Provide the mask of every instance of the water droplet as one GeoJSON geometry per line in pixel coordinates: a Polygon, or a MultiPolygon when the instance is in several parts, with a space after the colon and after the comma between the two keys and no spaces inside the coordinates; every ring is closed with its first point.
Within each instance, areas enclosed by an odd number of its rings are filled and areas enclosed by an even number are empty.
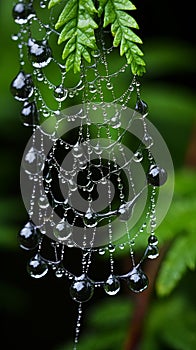
{"type": "Polygon", "coordinates": [[[138,99],[138,101],[136,103],[135,109],[136,111],[144,116],[148,113],[148,107],[147,103],[140,99],[138,99]]]}
{"type": "Polygon", "coordinates": [[[31,18],[35,17],[35,13],[33,8],[32,5],[33,4],[25,4],[21,2],[19,2],[14,6],[12,14],[14,19],[17,24],[24,24],[28,22],[31,18]]]}
{"type": "Polygon", "coordinates": [[[20,232],[19,231],[18,237],[19,243],[21,248],[26,250],[30,250],[35,248],[38,245],[40,237],[40,233],[37,229],[32,222],[28,222],[20,232]]]}
{"type": "Polygon", "coordinates": [[[78,141],[73,147],[72,152],[72,153],[75,158],[79,158],[83,156],[83,148],[78,141]]]}
{"type": "Polygon", "coordinates": [[[151,245],[157,245],[158,244],[158,240],[156,236],[153,234],[151,235],[150,235],[148,239],[148,243],[151,245]]]}
{"type": "Polygon", "coordinates": [[[62,241],[67,241],[68,237],[69,239],[72,233],[70,231],[71,226],[69,224],[66,220],[62,219],[55,227],[53,231],[54,235],[58,240],[59,241],[64,242],[62,241]]]}
{"type": "Polygon", "coordinates": [[[58,267],[55,272],[55,276],[58,278],[64,277],[62,276],[65,274],[65,270],[63,266],[58,266],[58,267]]]}
{"type": "Polygon", "coordinates": [[[141,292],[144,290],[148,287],[148,279],[145,273],[140,269],[138,269],[134,268],[131,272],[127,279],[127,283],[129,288],[130,289],[134,292],[139,293],[137,292],[141,292]]]}
{"type": "Polygon", "coordinates": [[[121,205],[118,210],[119,218],[120,221],[125,221],[129,220],[132,214],[133,206],[129,205],[129,203],[125,203],[121,205]]]}
{"type": "Polygon", "coordinates": [[[65,88],[61,85],[60,85],[56,87],[54,91],[54,96],[57,101],[60,102],[64,101],[67,98],[68,94],[68,90],[64,89],[65,88]]]}
{"type": "Polygon", "coordinates": [[[14,98],[20,101],[24,101],[28,99],[28,98],[32,96],[34,90],[33,85],[32,79],[30,74],[26,74],[22,71],[18,73],[18,74],[13,80],[10,87],[11,89],[11,93],[13,94],[14,98]]]}
{"type": "Polygon", "coordinates": [[[133,156],[133,160],[136,162],[141,162],[143,159],[143,155],[141,151],[137,151],[133,156]]]}
{"type": "Polygon", "coordinates": [[[30,102],[25,101],[24,104],[23,109],[22,107],[21,114],[24,127],[25,126],[31,126],[38,125],[38,114],[35,102],[30,102]]]}
{"type": "Polygon", "coordinates": [[[40,278],[44,276],[45,276],[48,271],[48,266],[41,258],[39,254],[37,254],[32,258],[31,258],[27,265],[27,271],[30,275],[31,277],[36,278],[40,278]]]}
{"type": "Polygon", "coordinates": [[[113,244],[109,243],[108,248],[109,252],[112,253],[115,251],[115,246],[113,244]]]}
{"type": "Polygon", "coordinates": [[[150,185],[157,187],[161,186],[166,182],[167,178],[167,174],[165,170],[166,169],[160,168],[160,167],[156,165],[152,165],[149,170],[149,171],[147,175],[147,180],[150,185]]]}
{"type": "Polygon", "coordinates": [[[96,225],[97,227],[98,222],[97,218],[97,214],[95,212],[91,211],[90,207],[85,214],[84,219],[83,217],[83,221],[86,227],[91,228],[95,227],[96,225]]]}
{"type": "Polygon", "coordinates": [[[41,195],[38,201],[38,204],[41,209],[45,209],[49,207],[50,204],[49,203],[48,199],[46,195],[42,195],[42,197],[41,195]]]}
{"type": "Polygon", "coordinates": [[[51,55],[52,54],[51,51],[50,47],[48,45],[46,40],[41,41],[37,41],[33,39],[29,39],[28,43],[29,51],[30,56],[31,54],[32,61],[32,65],[36,68],[42,68],[48,65],[50,62],[52,58],[51,55]]]}
{"type": "Polygon", "coordinates": [[[106,282],[104,284],[104,288],[105,292],[109,295],[115,295],[119,292],[120,288],[120,283],[118,279],[115,275],[111,274],[108,278],[106,282]]]}
{"type": "Polygon", "coordinates": [[[73,300],[77,301],[78,302],[87,302],[93,296],[94,290],[94,285],[92,281],[84,274],[83,273],[80,277],[76,277],[70,288],[70,294],[73,300]]]}
{"type": "Polygon", "coordinates": [[[17,41],[19,37],[18,36],[17,34],[13,34],[11,37],[11,38],[13,41],[17,41]]]}
{"type": "Polygon", "coordinates": [[[104,248],[100,248],[99,251],[98,251],[100,255],[104,255],[106,251],[104,248]]]}
{"type": "Polygon", "coordinates": [[[146,148],[148,149],[152,147],[154,143],[152,137],[150,135],[146,134],[145,134],[143,138],[143,143],[144,143],[146,148]]]}
{"type": "Polygon", "coordinates": [[[23,167],[26,173],[31,175],[35,175],[40,173],[44,168],[44,162],[45,160],[44,155],[43,155],[35,148],[33,147],[32,146],[26,154],[23,160],[23,167]]]}
{"type": "Polygon", "coordinates": [[[149,245],[146,250],[144,255],[150,259],[156,259],[159,255],[159,251],[157,246],[155,245],[149,245]]]}
{"type": "Polygon", "coordinates": [[[113,128],[119,128],[121,126],[121,122],[119,117],[117,116],[115,116],[110,119],[110,124],[112,127],[113,128]]]}

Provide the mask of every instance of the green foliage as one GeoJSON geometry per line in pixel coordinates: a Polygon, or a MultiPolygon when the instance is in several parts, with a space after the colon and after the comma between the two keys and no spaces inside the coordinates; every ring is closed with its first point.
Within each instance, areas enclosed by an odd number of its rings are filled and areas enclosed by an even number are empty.
{"type": "MultiPolygon", "coordinates": [[[[98,0],[99,6],[97,11],[92,0],[68,0],[65,5],[58,19],[55,27],[58,29],[63,26],[59,37],[58,44],[65,42],[65,46],[61,57],[66,60],[66,71],[73,69],[75,73],[79,71],[82,57],[88,62],[91,63],[91,54],[90,50],[96,50],[96,43],[95,30],[98,26],[94,19],[94,18],[97,13],[99,17],[103,14],[103,27],[107,27],[110,23],[112,35],[114,36],[113,46],[117,47],[120,46],[120,56],[126,55],[127,63],[131,65],[133,74],[142,75],[145,71],[145,61],[142,59],[143,53],[137,45],[142,43],[141,39],[133,32],[131,28],[138,29],[138,25],[134,18],[125,11],[130,10],[134,10],[135,7],[130,0],[98,0]]],[[[50,8],[61,3],[63,0],[50,0],[48,7],[50,8]]]]}
{"type": "Polygon", "coordinates": [[[114,0],[99,0],[100,6],[98,10],[99,15],[104,12],[104,22],[103,26],[105,27],[111,24],[111,31],[114,38],[113,45],[117,48],[120,44],[120,55],[122,56],[125,54],[127,61],[131,66],[133,74],[142,75],[145,71],[145,63],[141,56],[143,56],[143,52],[138,48],[137,43],[141,44],[142,42],[140,38],[131,30],[131,28],[138,29],[138,25],[134,18],[127,13],[126,10],[132,10],[136,9],[134,5],[128,0],[120,0],[122,1],[114,0]]]}
{"type": "MultiPolygon", "coordinates": [[[[69,0],[64,7],[62,12],[59,17],[55,27],[58,29],[63,26],[63,28],[61,32],[58,40],[58,44],[61,44],[62,42],[66,42],[62,55],[62,58],[66,60],[66,71],[73,69],[75,73],[80,71],[81,60],[83,56],[83,58],[90,63],[91,59],[88,49],[96,49],[96,42],[94,30],[98,27],[93,19],[93,15],[97,12],[95,8],[92,0],[84,1],[86,0],[69,0]]],[[[61,1],[55,1],[51,0],[49,4],[49,8],[59,3],[61,1]]]]}

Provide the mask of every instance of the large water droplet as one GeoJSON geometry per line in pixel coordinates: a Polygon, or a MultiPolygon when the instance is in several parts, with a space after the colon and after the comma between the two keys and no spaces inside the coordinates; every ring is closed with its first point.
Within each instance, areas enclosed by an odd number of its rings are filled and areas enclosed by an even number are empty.
{"type": "Polygon", "coordinates": [[[104,288],[105,292],[109,295],[115,295],[119,292],[120,288],[120,283],[118,279],[115,275],[111,274],[108,278],[104,285],[104,288]]]}
{"type": "Polygon", "coordinates": [[[24,101],[28,99],[28,98],[32,96],[34,90],[33,85],[32,79],[30,74],[26,74],[22,71],[18,73],[18,74],[13,80],[10,87],[11,89],[11,93],[13,94],[14,98],[20,101],[24,101]]]}
{"type": "Polygon", "coordinates": [[[145,257],[148,257],[150,259],[156,259],[159,255],[159,251],[157,246],[155,245],[149,245],[146,250],[145,253],[145,257]]]}
{"type": "Polygon", "coordinates": [[[154,142],[151,136],[147,134],[145,134],[143,140],[143,142],[146,148],[148,149],[152,147],[154,143],[154,142]]]}
{"type": "Polygon", "coordinates": [[[68,93],[68,89],[67,91],[63,86],[60,85],[56,87],[54,91],[54,96],[57,101],[60,102],[64,101],[67,97],[68,93]]]}
{"type": "Polygon", "coordinates": [[[40,278],[44,276],[48,271],[48,266],[41,258],[39,254],[37,254],[32,258],[31,258],[27,265],[27,271],[30,275],[31,277],[36,278],[40,278]]]}
{"type": "Polygon", "coordinates": [[[85,302],[89,300],[93,296],[94,290],[94,285],[92,281],[84,274],[83,273],[80,277],[76,277],[73,283],[70,288],[70,294],[73,300],[77,301],[78,302],[85,302]]]}
{"type": "Polygon", "coordinates": [[[82,146],[81,146],[79,142],[78,142],[73,146],[72,153],[75,158],[79,158],[83,156],[84,151],[82,146]]]}
{"type": "Polygon", "coordinates": [[[144,272],[140,269],[135,269],[137,268],[133,269],[127,279],[127,283],[129,288],[130,289],[134,292],[139,293],[137,292],[141,292],[144,290],[148,287],[148,279],[144,272]]]}
{"type": "Polygon", "coordinates": [[[149,170],[149,171],[147,175],[147,180],[149,184],[156,187],[161,186],[166,182],[167,178],[167,174],[165,170],[166,169],[160,168],[160,167],[156,165],[152,165],[149,170]]]}
{"type": "Polygon", "coordinates": [[[38,245],[40,237],[40,233],[36,227],[37,226],[34,226],[32,222],[28,222],[24,227],[19,233],[18,236],[19,244],[22,249],[29,250],[33,249],[38,245]]]}
{"type": "Polygon", "coordinates": [[[50,47],[48,45],[46,40],[41,41],[37,41],[33,39],[29,39],[28,43],[29,51],[30,56],[31,54],[32,61],[32,65],[36,68],[42,68],[48,65],[50,62],[52,58],[52,55],[50,47]]]}
{"type": "Polygon", "coordinates": [[[39,152],[36,148],[33,147],[32,146],[26,154],[23,160],[23,164],[22,164],[24,169],[27,174],[34,175],[39,174],[44,168],[44,163],[45,159],[44,155],[39,152]]]}
{"type": "Polygon", "coordinates": [[[25,126],[31,126],[38,125],[38,114],[35,102],[30,102],[25,101],[24,104],[23,109],[22,107],[21,114],[24,127],[25,126]]]}
{"type": "Polygon", "coordinates": [[[14,6],[12,14],[14,19],[17,24],[24,24],[28,22],[31,18],[35,17],[35,13],[33,8],[32,5],[33,4],[27,4],[20,2],[14,6]]]}
{"type": "Polygon", "coordinates": [[[148,107],[147,103],[140,99],[138,99],[138,101],[136,103],[135,110],[144,116],[148,113],[148,107]]]}
{"type": "Polygon", "coordinates": [[[62,242],[67,241],[67,239],[73,234],[70,231],[71,226],[66,220],[62,219],[55,227],[53,231],[54,235],[58,240],[58,241],[62,242]]]}

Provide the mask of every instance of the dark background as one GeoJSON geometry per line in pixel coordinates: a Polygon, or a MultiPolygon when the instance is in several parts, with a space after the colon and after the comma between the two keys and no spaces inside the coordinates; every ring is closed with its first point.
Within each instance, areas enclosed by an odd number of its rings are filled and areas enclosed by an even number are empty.
{"type": "MultiPolygon", "coordinates": [[[[0,0],[0,7],[0,124],[1,160],[0,180],[1,193],[0,208],[0,264],[1,278],[0,301],[0,308],[2,320],[1,329],[1,343],[5,344],[3,349],[11,349],[16,347],[21,349],[40,349],[55,350],[57,346],[72,337],[76,305],[70,300],[67,281],[55,279],[52,273],[40,280],[33,280],[26,274],[26,262],[30,255],[17,247],[17,233],[26,221],[27,215],[20,196],[19,175],[21,157],[30,133],[27,129],[22,127],[19,114],[20,106],[13,98],[9,91],[9,84],[18,71],[16,44],[10,40],[10,35],[16,30],[11,13],[13,1],[0,0]]],[[[143,47],[147,64],[147,74],[140,80],[143,84],[142,91],[151,109],[153,120],[165,137],[173,157],[175,167],[180,168],[185,163],[188,144],[190,139],[195,117],[192,112],[191,104],[195,98],[195,80],[196,76],[195,55],[195,17],[194,2],[183,2],[165,0],[164,2],[135,0],[134,4],[138,9],[133,14],[140,26],[140,35],[144,43],[143,47]],[[170,113],[173,103],[181,106],[182,98],[185,106],[183,116],[182,111],[174,118],[170,113]],[[160,106],[160,114],[166,112],[166,118],[159,119],[159,107],[156,93],[160,88],[164,91],[165,97],[160,106]]],[[[96,297],[88,306],[95,302],[96,297]]],[[[96,298],[102,298],[101,293],[96,298]]]]}

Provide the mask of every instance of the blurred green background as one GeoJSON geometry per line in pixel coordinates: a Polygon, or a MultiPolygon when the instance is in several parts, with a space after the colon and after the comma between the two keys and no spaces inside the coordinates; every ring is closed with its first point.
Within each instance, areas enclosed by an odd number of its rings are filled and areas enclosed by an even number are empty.
{"type": "MultiPolygon", "coordinates": [[[[147,72],[142,79],[142,98],[148,103],[150,110],[149,117],[165,139],[173,159],[175,170],[175,192],[171,209],[157,232],[161,245],[161,256],[147,268],[150,276],[151,287],[139,297],[123,291],[116,297],[108,297],[100,292],[84,307],[86,311],[79,349],[116,350],[124,349],[129,350],[196,350],[196,274],[195,270],[196,256],[196,107],[195,99],[196,57],[193,3],[188,6],[167,0],[163,3],[138,0],[134,2],[138,9],[134,14],[140,26],[140,34],[144,42],[143,48],[147,65],[147,72]]],[[[11,34],[16,32],[17,28],[13,21],[11,13],[13,1],[0,0],[0,135],[1,149],[0,184],[1,188],[0,209],[0,251],[1,271],[0,304],[2,322],[1,331],[1,341],[5,349],[19,348],[56,350],[71,349],[71,345],[65,345],[73,338],[73,327],[75,318],[76,306],[70,299],[66,281],[55,279],[51,273],[42,280],[33,280],[26,274],[26,264],[29,254],[20,250],[17,244],[17,233],[28,218],[22,202],[19,180],[20,163],[25,146],[31,131],[22,126],[20,120],[20,104],[14,100],[9,91],[9,84],[18,71],[18,54],[15,43],[11,39],[11,34]]],[[[120,256],[121,266],[126,265],[126,256],[120,256]]]]}

